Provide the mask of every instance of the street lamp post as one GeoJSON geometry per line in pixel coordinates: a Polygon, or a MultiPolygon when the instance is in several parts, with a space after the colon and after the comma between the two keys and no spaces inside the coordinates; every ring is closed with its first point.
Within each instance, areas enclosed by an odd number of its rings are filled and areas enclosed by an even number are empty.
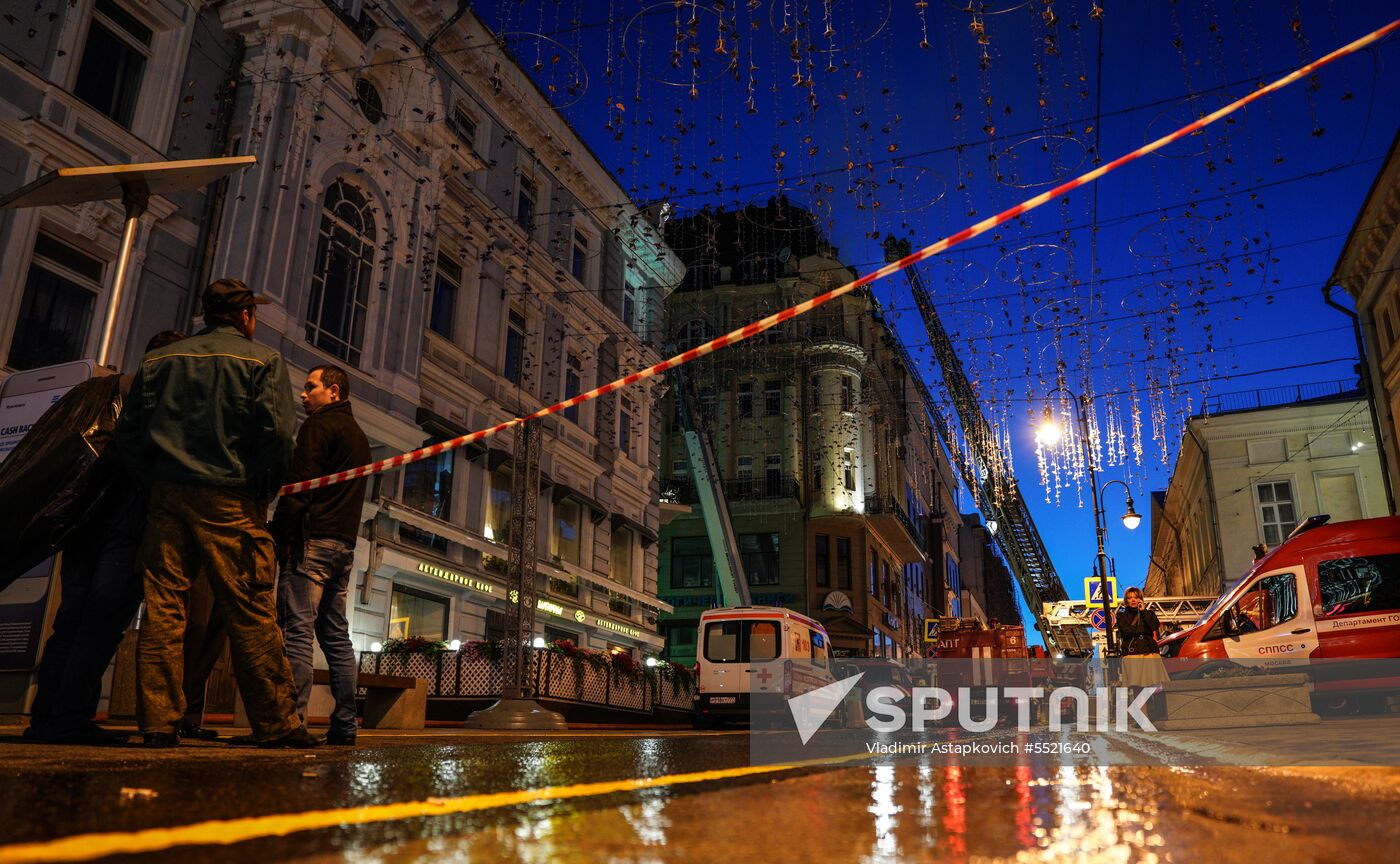
{"type": "MultiPolygon", "coordinates": [[[[1090,435],[1087,417],[1089,408],[1087,397],[1073,392],[1067,387],[1059,386],[1047,393],[1047,399],[1061,392],[1069,397],[1078,424],[1080,441],[1083,448],[1092,499],[1097,550],[1096,555],[1096,568],[1105,620],[1106,650],[1111,655],[1115,647],[1111,609],[1112,596],[1109,590],[1107,559],[1105,547],[1106,519],[1102,503],[1104,491],[1114,484],[1122,485],[1127,495],[1127,510],[1122,518],[1124,525],[1131,531],[1141,522],[1141,516],[1135,512],[1130,488],[1122,480],[1110,480],[1100,487],[1097,478],[1097,465],[1089,439],[1090,435]]],[[[1044,446],[1054,446],[1061,436],[1047,404],[1044,421],[1036,437],[1044,446]]]]}

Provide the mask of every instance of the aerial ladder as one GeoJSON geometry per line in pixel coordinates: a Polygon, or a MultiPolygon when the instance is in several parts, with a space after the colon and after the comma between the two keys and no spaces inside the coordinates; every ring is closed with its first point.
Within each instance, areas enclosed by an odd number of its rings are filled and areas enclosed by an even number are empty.
{"type": "MultiPolygon", "coordinates": [[[[1046,604],[1068,599],[1066,591],[1053,566],[993,429],[981,411],[980,403],[915,265],[903,269],[971,453],[971,459],[966,457],[952,428],[932,398],[918,373],[913,374],[932,421],[953,464],[986,519],[995,521],[999,529],[993,533],[1047,642],[1053,649],[1077,653],[1088,652],[1092,644],[1086,631],[1078,627],[1057,626],[1045,613],[1046,604]]],[[[887,236],[884,242],[886,261],[898,261],[912,253],[909,240],[887,236]]]]}
{"type": "Polygon", "coordinates": [[[693,479],[714,561],[718,598],[724,607],[753,605],[746,579],[715,453],[694,383],[682,369],[676,369],[670,373],[693,479]]]}

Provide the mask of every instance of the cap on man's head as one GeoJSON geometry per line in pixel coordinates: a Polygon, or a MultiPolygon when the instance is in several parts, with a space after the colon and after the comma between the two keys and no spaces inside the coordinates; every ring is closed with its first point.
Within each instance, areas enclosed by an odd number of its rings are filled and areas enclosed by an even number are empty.
{"type": "Polygon", "coordinates": [[[236,313],[242,309],[271,302],[268,298],[254,294],[242,281],[230,278],[216,280],[206,288],[202,298],[204,316],[236,313]]]}

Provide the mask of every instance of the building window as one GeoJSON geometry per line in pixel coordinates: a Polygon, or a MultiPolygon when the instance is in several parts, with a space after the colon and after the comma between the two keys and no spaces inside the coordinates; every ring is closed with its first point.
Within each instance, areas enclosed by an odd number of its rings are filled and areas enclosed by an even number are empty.
{"type": "Polygon", "coordinates": [[[747,582],[751,585],[776,585],[779,581],[779,533],[760,533],[758,534],[741,534],[738,538],[741,560],[747,582]]]}
{"type": "Polygon", "coordinates": [[[837,587],[849,590],[852,586],[852,567],[851,542],[849,538],[843,537],[836,537],[836,559],[837,587]]]}
{"type": "Polygon", "coordinates": [[[737,458],[737,475],[741,485],[746,487],[751,485],[753,481],[754,456],[741,456],[737,458]]]}
{"type": "Polygon", "coordinates": [[[783,494],[782,483],[782,454],[768,454],[765,459],[765,494],[769,497],[777,497],[783,494]]]}
{"type": "Polygon", "coordinates": [[[1238,600],[1234,610],[1256,631],[1263,631],[1294,619],[1298,612],[1298,600],[1295,575],[1290,573],[1284,573],[1263,578],[1238,600]]]}
{"type": "Polygon", "coordinates": [[[362,115],[372,124],[379,124],[385,117],[382,100],[379,91],[369,79],[361,77],[355,80],[355,103],[362,115]]]}
{"type": "Polygon", "coordinates": [[[671,585],[672,589],[697,588],[713,588],[714,568],[712,553],[708,537],[673,537],[671,553],[671,585]]]}
{"type": "Polygon", "coordinates": [[[8,366],[17,370],[30,369],[79,359],[83,354],[97,294],[102,290],[104,264],[41,232],[37,237],[7,361],[8,366]]]}
{"type": "Polygon", "coordinates": [[[430,329],[450,340],[454,336],[457,299],[462,281],[462,269],[460,265],[444,255],[439,254],[429,323],[430,329]]]}
{"type": "Polygon", "coordinates": [[[639,330],[638,302],[637,293],[638,289],[630,283],[624,282],[622,302],[622,320],[625,326],[635,332],[639,330]]]}
{"type": "Polygon", "coordinates": [[[781,414],[781,385],[783,383],[779,380],[769,380],[765,382],[764,394],[765,398],[765,416],[777,416],[781,414]]]}
{"type": "Polygon", "coordinates": [[[571,262],[571,275],[582,284],[587,284],[587,264],[589,256],[589,240],[587,235],[578,229],[574,229],[573,236],[571,262]]]}
{"type": "Polygon", "coordinates": [[[503,373],[504,377],[515,385],[520,386],[523,372],[523,355],[526,326],[524,315],[512,309],[509,313],[506,334],[503,373]]]}
{"type": "Polygon", "coordinates": [[[689,471],[689,464],[687,460],[683,459],[674,459],[672,463],[672,477],[684,477],[688,475],[689,471]]]}
{"type": "MultiPolygon", "coordinates": [[[[581,390],[582,370],[582,361],[577,355],[570,353],[566,355],[566,365],[562,397],[561,401],[567,400],[580,394],[581,390]]],[[[579,422],[579,414],[580,406],[575,405],[565,409],[561,412],[565,418],[576,424],[579,422]]]]}
{"type": "Polygon", "coordinates": [[[535,210],[538,191],[535,182],[530,177],[520,176],[519,187],[517,198],[516,215],[517,224],[528,232],[533,231],[534,227],[535,210]]]}
{"type": "Polygon", "coordinates": [[[709,327],[703,319],[695,319],[686,323],[678,335],[679,346],[681,350],[690,350],[710,340],[709,327]]]}
{"type": "Polygon", "coordinates": [[[576,646],[580,645],[580,637],[578,633],[551,626],[547,624],[543,628],[543,634],[544,638],[547,643],[554,643],[567,641],[576,646]]]}
{"type": "Polygon", "coordinates": [[[825,534],[815,534],[815,552],[814,556],[816,585],[826,588],[830,583],[830,536],[825,534]]]}
{"type": "Polygon", "coordinates": [[[447,639],[448,601],[444,598],[395,584],[391,592],[390,619],[388,639],[404,639],[412,637],[419,637],[430,640],[443,640],[447,639]]]}
{"type": "Polygon", "coordinates": [[[131,127],[146,65],[152,55],[152,31],[111,0],[96,1],[73,93],[78,97],[124,127],[131,127]]]}
{"type": "Polygon", "coordinates": [[[851,412],[855,411],[856,402],[853,381],[850,376],[841,376],[841,410],[844,412],[851,412]]]}
{"type": "Polygon", "coordinates": [[[368,305],[368,291],[377,236],[376,223],[367,199],[358,189],[342,180],[336,180],[327,191],[324,200],[306,324],[306,338],[315,346],[352,365],[359,365],[368,305]]]}
{"type": "Polygon", "coordinates": [[[554,530],[551,536],[551,554],[566,562],[577,565],[581,563],[581,506],[577,501],[567,498],[554,504],[554,530]]]}
{"type": "Polygon", "coordinates": [[[701,418],[705,421],[713,421],[715,418],[715,405],[716,401],[715,394],[713,387],[707,385],[701,388],[699,394],[699,405],[701,418]]]}
{"type": "Polygon", "coordinates": [[[810,380],[811,403],[814,410],[820,409],[822,402],[821,385],[819,376],[813,374],[810,380]]]}
{"type": "Polygon", "coordinates": [[[853,455],[848,447],[843,454],[843,463],[844,483],[845,489],[849,492],[854,492],[856,489],[856,483],[853,464],[853,455]]]}
{"type": "Polygon", "coordinates": [[[1297,525],[1291,481],[1284,480],[1260,483],[1256,485],[1257,506],[1264,541],[1270,548],[1279,545],[1297,525]]]}
{"type": "Polygon", "coordinates": [[[457,135],[471,147],[475,150],[477,138],[477,123],[471,114],[460,101],[454,107],[451,117],[451,124],[457,135]]]}
{"type": "Polygon", "coordinates": [[[628,458],[633,458],[632,447],[632,431],[631,426],[634,415],[634,410],[632,402],[623,396],[619,401],[617,441],[618,450],[628,458]]]}
{"type": "MultiPolygon", "coordinates": [[[[445,522],[450,521],[453,471],[453,454],[449,452],[409,464],[404,469],[403,491],[402,500],[405,506],[445,522]]],[[[443,552],[447,551],[447,539],[409,524],[400,524],[400,538],[443,552]]]]}
{"type": "Polygon", "coordinates": [[[634,533],[629,528],[619,527],[612,532],[610,550],[610,565],[609,574],[612,581],[628,586],[632,585],[634,533]]]}
{"type": "Polygon", "coordinates": [[[754,399],[753,384],[748,382],[738,384],[737,407],[737,416],[742,419],[752,418],[754,411],[754,399]]]}
{"type": "Polygon", "coordinates": [[[494,609],[487,609],[485,613],[485,628],[484,639],[489,642],[499,641],[505,639],[507,627],[507,617],[504,612],[494,609]]]}
{"type": "Polygon", "coordinates": [[[512,475],[502,467],[490,473],[483,533],[487,539],[506,544],[510,542],[510,519],[512,507],[512,475]]]}

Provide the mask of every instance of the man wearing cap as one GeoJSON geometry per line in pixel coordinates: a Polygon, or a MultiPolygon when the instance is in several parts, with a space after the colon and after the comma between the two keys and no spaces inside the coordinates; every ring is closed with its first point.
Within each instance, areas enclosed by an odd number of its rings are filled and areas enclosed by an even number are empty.
{"type": "Polygon", "coordinates": [[[212,282],[203,295],[205,328],[194,336],[144,357],[116,431],[120,452],[151,492],[146,528],[138,554],[147,608],[138,643],[139,724],[147,746],[175,746],[184,712],[182,681],[185,598],[194,579],[207,577],[227,620],[235,676],[259,745],[301,747],[319,744],[300,722],[292,676],[276,621],[276,560],[265,518],[267,507],[288,474],[292,454],[294,411],[288,374],[279,353],[253,342],[257,304],[268,302],[235,278],[212,282]]]}

